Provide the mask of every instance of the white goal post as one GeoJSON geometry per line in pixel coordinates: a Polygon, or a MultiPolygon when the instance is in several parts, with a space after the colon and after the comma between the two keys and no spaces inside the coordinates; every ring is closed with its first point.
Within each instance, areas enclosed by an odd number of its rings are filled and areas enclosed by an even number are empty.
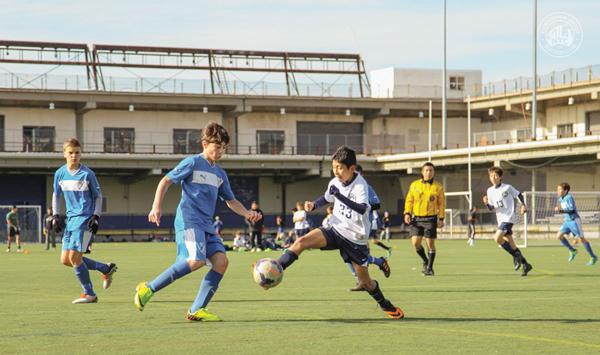
{"type": "MultiPolygon", "coordinates": [[[[561,245],[556,238],[556,234],[561,227],[565,220],[564,214],[554,210],[558,205],[558,197],[557,192],[540,191],[528,192],[523,193],[528,212],[524,215],[517,214],[516,226],[522,227],[523,235],[522,245],[518,247],[541,246],[559,246],[561,245]]],[[[579,215],[581,219],[584,235],[586,239],[590,239],[596,241],[600,238],[600,192],[568,192],[573,197],[579,215]]]]}
{"type": "Polygon", "coordinates": [[[448,205],[448,197],[459,197],[463,196],[466,200],[467,204],[466,208],[445,208],[445,214],[446,216],[444,226],[440,231],[440,232],[448,234],[450,239],[454,239],[455,237],[462,238],[466,238],[468,231],[467,218],[470,211],[469,206],[471,206],[472,194],[470,191],[457,191],[455,192],[446,192],[445,194],[447,205],[448,205]]]}
{"type": "MultiPolygon", "coordinates": [[[[42,207],[39,205],[16,205],[18,210],[17,213],[19,221],[20,233],[20,238],[21,242],[30,242],[39,243],[43,242],[42,237],[42,207]]],[[[11,211],[13,205],[0,205],[0,215],[5,228],[0,228],[0,236],[2,242],[7,240],[8,230],[6,219],[6,215],[11,211]]],[[[13,244],[16,240],[12,240],[13,244]]]]}

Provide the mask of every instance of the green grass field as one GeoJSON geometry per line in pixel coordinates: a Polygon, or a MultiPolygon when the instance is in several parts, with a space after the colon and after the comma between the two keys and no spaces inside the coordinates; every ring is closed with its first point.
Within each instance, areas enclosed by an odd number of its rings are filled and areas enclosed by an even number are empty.
{"type": "MultiPolygon", "coordinates": [[[[387,280],[376,267],[371,267],[371,274],[379,281],[385,296],[405,311],[406,319],[389,320],[367,293],[346,291],[355,282],[337,251],[308,251],[287,271],[281,285],[265,292],[255,284],[249,272],[251,262],[264,257],[277,258],[280,253],[229,253],[230,267],[209,307],[212,312],[224,318],[223,323],[189,323],[184,315],[196,296],[205,269],[189,275],[156,294],[143,313],[132,304],[136,283],[152,279],[173,262],[176,251],[174,243],[118,244],[97,244],[90,256],[104,262],[116,262],[119,268],[111,288],[103,291],[100,274],[93,270],[92,277],[99,299],[97,304],[74,305],[70,302],[82,292],[72,269],[60,265],[59,252],[44,251],[42,245],[28,245],[29,254],[1,252],[0,264],[0,354],[65,354],[170,353],[245,354],[268,353],[286,354],[347,353],[397,354],[434,353],[523,353],[600,353],[599,288],[600,265],[587,267],[588,256],[583,247],[573,263],[567,263],[568,251],[563,247],[525,249],[524,254],[535,269],[525,278],[513,270],[512,258],[490,241],[477,241],[476,247],[467,247],[463,241],[439,241],[434,278],[420,276],[421,263],[407,240],[393,241],[394,250],[390,263],[393,275],[387,280]]],[[[383,249],[374,246],[374,255],[383,255],[383,249]]]]}

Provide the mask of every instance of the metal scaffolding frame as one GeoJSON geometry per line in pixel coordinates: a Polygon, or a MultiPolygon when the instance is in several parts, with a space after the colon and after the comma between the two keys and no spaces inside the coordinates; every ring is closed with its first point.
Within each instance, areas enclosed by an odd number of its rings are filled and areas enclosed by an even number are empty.
{"type": "Polygon", "coordinates": [[[361,97],[365,97],[365,90],[368,94],[370,86],[363,59],[357,54],[256,51],[161,47],[117,45],[93,45],[91,51],[87,44],[44,42],[10,41],[0,40],[0,63],[25,64],[64,65],[85,66],[88,80],[88,88],[100,91],[107,91],[102,70],[106,68],[131,68],[193,70],[209,71],[212,94],[231,94],[226,74],[235,75],[235,72],[260,72],[268,74],[277,73],[285,75],[288,96],[300,96],[296,75],[303,74],[316,83],[308,75],[315,74],[339,75],[336,82],[343,76],[357,76],[361,97]]]}

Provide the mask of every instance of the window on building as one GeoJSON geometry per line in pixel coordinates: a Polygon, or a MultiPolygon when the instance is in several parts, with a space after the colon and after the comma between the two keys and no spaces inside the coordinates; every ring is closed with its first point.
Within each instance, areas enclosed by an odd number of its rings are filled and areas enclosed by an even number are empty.
{"type": "Polygon", "coordinates": [[[55,132],[55,126],[23,126],[23,151],[28,152],[54,152],[55,132]]]}
{"type": "Polygon", "coordinates": [[[256,132],[257,150],[259,154],[279,154],[283,153],[284,149],[285,139],[285,131],[270,131],[262,130],[256,132]]]}
{"type": "Polygon", "coordinates": [[[586,115],[586,134],[596,135],[600,134],[600,111],[595,111],[593,112],[587,112],[586,115]]]}
{"type": "Polygon", "coordinates": [[[451,76],[449,82],[449,88],[452,90],[464,90],[464,77],[457,77],[451,76]]]}
{"type": "Polygon", "coordinates": [[[298,154],[322,154],[327,155],[335,153],[338,147],[345,145],[355,150],[358,155],[364,153],[364,145],[363,124],[359,123],[341,122],[337,123],[329,122],[297,122],[297,150],[298,154]]]}
{"type": "Polygon", "coordinates": [[[177,154],[197,154],[202,153],[203,149],[202,144],[202,129],[173,129],[173,152],[177,154]]]}
{"type": "Polygon", "coordinates": [[[135,136],[135,132],[134,128],[104,128],[104,151],[112,153],[134,153],[135,136]]]}
{"type": "Polygon", "coordinates": [[[516,132],[516,137],[518,141],[524,141],[530,139],[531,139],[531,129],[517,129],[516,132]]]}
{"type": "Polygon", "coordinates": [[[558,138],[572,137],[573,135],[573,124],[566,124],[562,125],[558,125],[557,128],[557,134],[558,138]]]}

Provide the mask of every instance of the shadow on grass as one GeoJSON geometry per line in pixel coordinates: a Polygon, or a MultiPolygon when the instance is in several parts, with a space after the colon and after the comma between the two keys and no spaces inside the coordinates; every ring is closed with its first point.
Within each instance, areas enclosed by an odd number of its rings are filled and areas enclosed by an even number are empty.
{"type": "Polygon", "coordinates": [[[388,324],[391,322],[408,323],[419,323],[425,325],[431,323],[445,323],[500,322],[514,323],[535,322],[562,323],[599,323],[600,319],[553,319],[531,318],[511,319],[513,318],[468,318],[464,317],[450,318],[423,318],[406,316],[406,318],[396,320],[387,318],[365,318],[359,319],[337,318],[309,319],[281,319],[283,318],[268,320],[263,319],[259,320],[236,320],[231,322],[238,323],[276,322],[289,322],[293,323],[300,322],[305,322],[309,323],[313,322],[332,323],[343,323],[358,324],[365,323],[388,324]]]}

